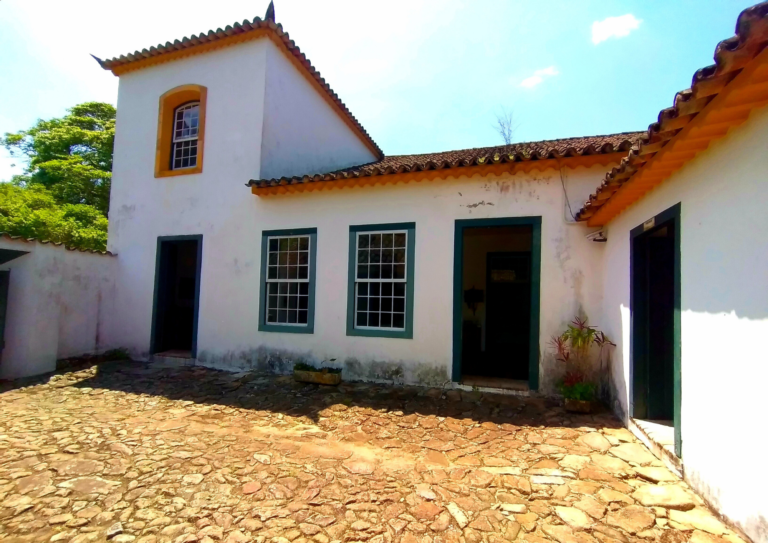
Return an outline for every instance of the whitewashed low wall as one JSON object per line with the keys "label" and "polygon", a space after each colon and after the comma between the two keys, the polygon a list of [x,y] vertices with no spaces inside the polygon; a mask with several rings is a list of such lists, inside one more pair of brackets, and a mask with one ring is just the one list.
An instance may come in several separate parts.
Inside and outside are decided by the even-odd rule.
{"label": "whitewashed low wall", "polygon": [[0,378],[9,379],[35,375],[55,370],[57,359],[102,352],[114,347],[105,342],[103,331],[105,313],[113,310],[114,289],[113,276],[115,256],[68,250],[61,246],[0,238],[0,248],[28,253],[0,266],[0,270],[11,270],[5,328],[5,346],[0,354]]}
{"label": "whitewashed low wall", "polygon": [[681,203],[681,248],[682,456],[686,480],[705,498],[757,542],[768,543],[768,503],[764,489],[768,487],[768,472],[759,468],[765,459],[766,387],[768,380],[768,355],[764,346],[768,331],[768,193],[768,154],[764,151],[768,140],[768,108],[755,112],[749,120],[677,172],[672,177],[608,224],[604,258],[604,326],[618,344],[614,352],[614,381],[618,398],[617,411],[629,415],[630,335],[630,230],[677,203]]}

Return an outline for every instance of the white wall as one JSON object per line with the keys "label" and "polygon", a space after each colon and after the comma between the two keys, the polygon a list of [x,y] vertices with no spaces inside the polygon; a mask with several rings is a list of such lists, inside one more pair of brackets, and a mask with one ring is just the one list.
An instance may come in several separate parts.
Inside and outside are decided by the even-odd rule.
{"label": "white wall", "polygon": [[[129,73],[120,77],[110,212],[109,249],[118,254],[116,303],[121,309],[109,326],[110,335],[131,346],[134,356],[147,357],[149,352],[157,236],[202,234],[205,258],[201,297],[204,306],[220,296],[228,302],[222,310],[236,315],[242,310],[238,293],[250,290],[253,280],[252,257],[242,250],[258,236],[243,219],[253,214],[253,200],[245,183],[259,174],[265,80],[267,40],[262,39]],[[167,91],[182,84],[198,84],[208,87],[203,172],[199,174],[160,178],[154,177],[159,97]]]}
{"label": "white wall", "polygon": [[259,178],[266,179],[317,173],[324,173],[348,167],[367,163],[376,160],[375,156],[281,51],[271,42],[267,41],[267,71],[261,158],[261,170]]}
{"label": "white wall", "polygon": [[762,108],[745,123],[681,169],[660,186],[609,223],[605,255],[604,314],[608,333],[619,341],[614,354],[614,377],[621,411],[627,413],[629,398],[629,231],[672,205],[681,202],[682,452],[686,480],[757,542],[768,542],[768,504],[763,491],[768,485],[768,473],[752,467],[761,465],[765,457],[765,385],[768,381],[768,355],[764,345],[768,332],[768,189],[765,176],[768,171],[768,109]]}
{"label": "white wall", "polygon": [[54,371],[57,359],[102,352],[118,346],[109,344],[103,335],[104,315],[112,311],[113,287],[112,274],[116,259],[110,256],[67,250],[60,246],[30,242],[0,240],[0,248],[29,252],[0,266],[0,270],[11,270],[5,332],[5,347],[0,355],[0,378],[10,379]]}

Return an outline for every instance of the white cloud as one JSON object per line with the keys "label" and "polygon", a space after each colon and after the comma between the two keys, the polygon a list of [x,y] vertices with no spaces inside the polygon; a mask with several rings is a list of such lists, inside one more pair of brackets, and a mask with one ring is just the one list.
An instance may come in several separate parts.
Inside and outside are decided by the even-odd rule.
{"label": "white cloud", "polygon": [[592,41],[595,45],[611,38],[620,38],[628,36],[634,30],[638,29],[642,20],[637,19],[633,14],[627,14],[617,17],[609,17],[601,21],[595,21],[592,25]]}
{"label": "white cloud", "polygon": [[559,74],[558,70],[553,66],[542,69],[536,70],[533,75],[523,80],[520,84],[521,87],[530,88],[536,87],[538,85],[548,78]]}

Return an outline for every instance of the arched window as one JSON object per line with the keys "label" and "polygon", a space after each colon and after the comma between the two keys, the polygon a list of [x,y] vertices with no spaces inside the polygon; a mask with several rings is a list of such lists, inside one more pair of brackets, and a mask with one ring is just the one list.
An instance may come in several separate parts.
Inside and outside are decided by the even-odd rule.
{"label": "arched window", "polygon": [[176,170],[188,168],[192,168],[197,167],[199,126],[199,112],[200,106],[199,102],[191,102],[178,107],[174,113],[174,124],[173,147],[171,155],[171,169]]}
{"label": "arched window", "polygon": [[189,84],[173,88],[160,96],[155,167],[155,177],[182,176],[202,173],[203,167],[207,90],[203,85]]}

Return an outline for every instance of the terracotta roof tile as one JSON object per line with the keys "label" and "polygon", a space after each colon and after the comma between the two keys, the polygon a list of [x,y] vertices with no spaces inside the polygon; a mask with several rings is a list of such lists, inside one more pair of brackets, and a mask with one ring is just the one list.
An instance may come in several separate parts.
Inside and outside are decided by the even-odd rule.
{"label": "terracotta roof tile", "polygon": [[659,113],[657,122],[652,124],[617,167],[608,172],[601,185],[576,215],[578,220],[587,220],[609,201],[612,196],[638,172],[651,157],[665,146],[716,97],[719,92],[740,73],[742,69],[768,45],[768,2],[763,2],[742,11],[738,18],[734,36],[720,42],[715,49],[714,58],[715,64],[700,69],[694,74],[691,87],[676,94],[672,107],[663,110]]}
{"label": "terracotta roof tile", "polygon": [[618,134],[570,138],[511,144],[502,146],[467,149],[436,153],[388,156],[379,161],[330,172],[269,179],[251,180],[247,185],[252,187],[263,188],[280,185],[348,179],[370,176],[387,175],[402,173],[514,162],[530,161],[613,153],[627,151],[643,133],[639,132],[627,132]]}
{"label": "terracotta roof tile", "polygon": [[282,44],[338,107],[360,134],[381,158],[384,154],[367,132],[304,54],[279,24],[274,21],[274,12],[271,3],[265,21],[256,16],[250,23],[247,19],[242,22],[214,30],[169,42],[107,60],[103,60],[93,56],[104,69],[119,73],[130,70],[133,65],[137,67],[141,66],[140,62],[149,59],[166,56],[169,61],[195,54],[195,47],[222,41],[233,36],[242,36],[243,39],[247,38],[246,34],[258,31],[269,32],[275,41]]}
{"label": "terracotta roof tile", "polygon": [[0,232],[0,239],[5,239],[13,241],[19,241],[27,243],[31,243],[50,244],[57,247],[61,247],[69,251],[74,251],[109,256],[115,256],[111,251],[98,251],[90,249],[83,249],[65,245],[61,242],[53,242],[49,240],[41,240],[37,238],[26,238],[22,236],[15,236],[4,232]]}

